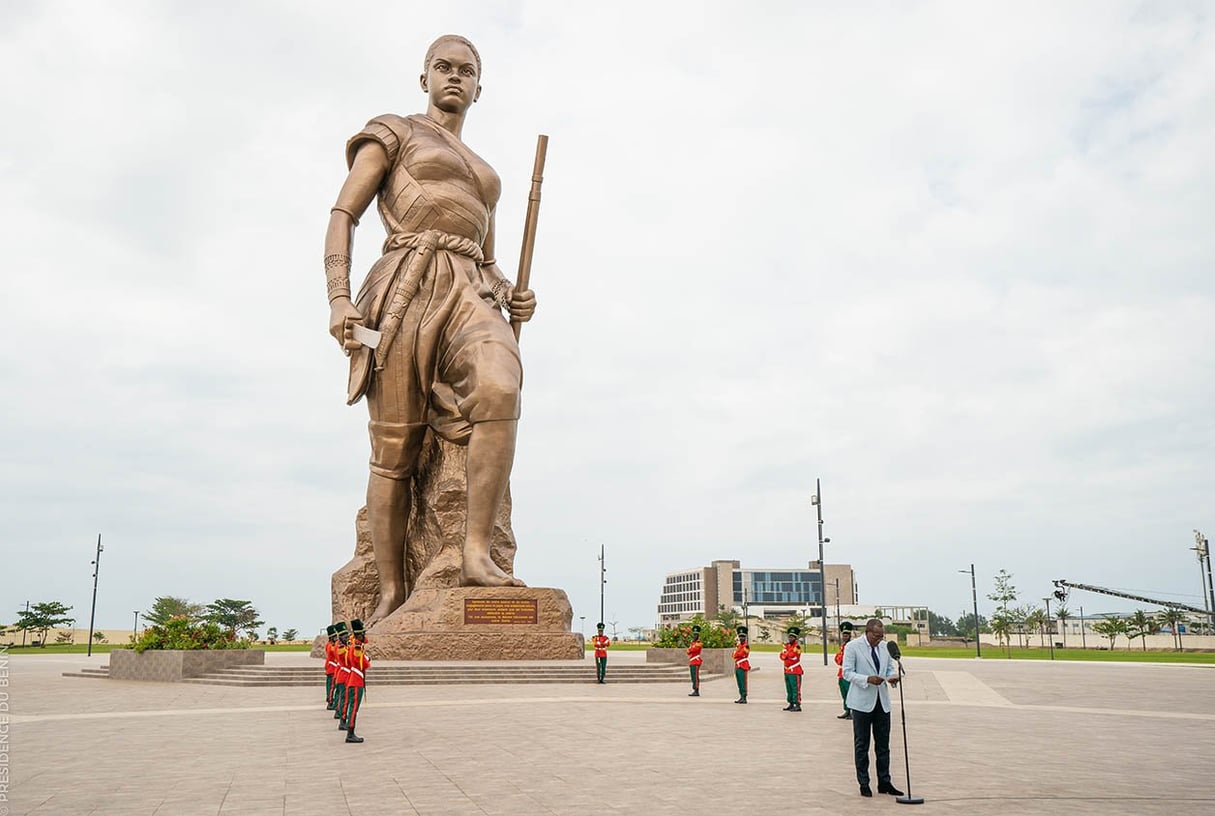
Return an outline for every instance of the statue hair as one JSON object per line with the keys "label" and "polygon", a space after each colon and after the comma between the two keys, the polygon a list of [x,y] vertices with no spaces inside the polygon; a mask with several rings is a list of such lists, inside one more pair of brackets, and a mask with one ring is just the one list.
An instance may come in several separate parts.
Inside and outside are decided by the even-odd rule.
{"label": "statue hair", "polygon": [[482,72],[482,63],[480,54],[472,42],[463,36],[451,34],[446,34],[437,38],[429,47],[425,57],[423,69],[424,73],[429,70],[429,66],[435,51],[440,45],[446,42],[457,42],[467,47],[472,53],[476,62],[478,77],[479,78]]}

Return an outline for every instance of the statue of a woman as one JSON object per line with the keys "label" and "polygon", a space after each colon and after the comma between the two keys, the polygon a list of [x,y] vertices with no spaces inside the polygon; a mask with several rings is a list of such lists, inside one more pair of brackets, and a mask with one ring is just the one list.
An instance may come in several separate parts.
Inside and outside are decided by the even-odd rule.
{"label": "statue of a woman", "polygon": [[[514,456],[522,374],[518,344],[501,309],[518,321],[528,321],[536,308],[532,291],[518,291],[503,277],[494,259],[494,213],[501,185],[494,170],[460,141],[465,116],[480,94],[481,59],[474,45],[463,37],[446,34],[429,46],[420,83],[428,98],[427,113],[406,116],[376,116],[346,145],[349,173],[331,213],[325,243],[325,264],[330,305],[330,332],[352,358],[350,402],[367,396],[372,454],[367,495],[368,520],[380,587],[380,602],[367,622],[370,627],[405,602],[404,564],[411,485],[427,427],[447,440],[467,444],[467,517],[459,582],[465,586],[523,586],[490,559],[490,542],[496,515],[506,492]],[[350,273],[353,231],[374,197],[387,234],[382,256],[371,269],[352,303]],[[365,328],[381,332],[374,350],[360,341],[376,335]]]}

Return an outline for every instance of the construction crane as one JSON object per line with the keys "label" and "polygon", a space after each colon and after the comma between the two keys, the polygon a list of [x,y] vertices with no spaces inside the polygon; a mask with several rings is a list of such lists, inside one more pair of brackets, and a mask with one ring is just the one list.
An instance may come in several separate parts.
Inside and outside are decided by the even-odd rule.
{"label": "construction crane", "polygon": [[1065,602],[1068,589],[1078,589],[1111,596],[1134,600],[1159,606],[1178,609],[1196,613],[1206,616],[1210,614],[1208,610],[1173,601],[1165,601],[1102,587],[1067,581],[1062,579],[1052,581],[1057,588],[1054,595],[1061,602]]}

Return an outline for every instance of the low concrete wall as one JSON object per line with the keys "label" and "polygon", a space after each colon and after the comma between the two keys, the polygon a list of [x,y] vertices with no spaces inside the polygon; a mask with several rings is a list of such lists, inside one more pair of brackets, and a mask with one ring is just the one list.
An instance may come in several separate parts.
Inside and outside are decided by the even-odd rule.
{"label": "low concrete wall", "polygon": [[[702,671],[715,674],[732,673],[734,668],[733,649],[702,649],[703,666]],[[673,665],[687,665],[688,658],[685,649],[679,648],[652,648],[646,650],[646,662],[651,663]]]}
{"label": "low concrete wall", "polygon": [[249,665],[265,665],[265,654],[264,650],[148,650],[140,654],[128,649],[112,650],[109,659],[109,677],[113,679],[166,682],[179,682],[184,679],[234,666]]}

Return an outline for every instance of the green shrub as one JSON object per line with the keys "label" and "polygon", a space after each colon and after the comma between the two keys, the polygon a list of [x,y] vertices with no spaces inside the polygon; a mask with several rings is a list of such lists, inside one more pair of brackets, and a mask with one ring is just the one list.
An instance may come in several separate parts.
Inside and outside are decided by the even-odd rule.
{"label": "green shrub", "polygon": [[699,614],[692,619],[661,631],[655,645],[659,648],[687,648],[692,642],[692,625],[701,626],[700,638],[704,648],[732,648],[736,643],[736,631],[714,622],[707,621]]}
{"label": "green shrub", "polygon": [[195,623],[186,616],[175,616],[163,625],[155,625],[148,628],[134,641],[133,650],[140,654],[149,649],[160,650],[244,649],[253,646],[249,639],[238,639],[215,623],[207,621]]}

